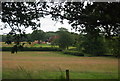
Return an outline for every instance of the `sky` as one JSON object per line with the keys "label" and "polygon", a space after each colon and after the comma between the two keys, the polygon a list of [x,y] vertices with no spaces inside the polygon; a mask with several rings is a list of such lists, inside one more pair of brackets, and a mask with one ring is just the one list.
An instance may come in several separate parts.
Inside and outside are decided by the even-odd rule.
{"label": "sky", "polygon": [[[80,32],[76,32],[73,28],[73,30],[70,29],[72,28],[70,24],[69,25],[67,20],[64,20],[64,24],[59,23],[61,22],[56,22],[51,19],[50,16],[48,16],[44,18],[41,18],[41,22],[40,20],[41,25],[40,29],[44,31],[44,32],[51,31],[57,31],[59,27],[60,29],[62,27],[68,29],[69,32],[73,32],[78,33]],[[7,29],[1,30],[0,31],[0,35],[9,33],[11,29],[9,28],[11,27],[7,27]],[[29,27],[26,29],[26,33],[32,33],[33,30]],[[1,21],[0,19],[0,30],[4,25]],[[88,3],[85,1],[84,5],[85,5]]]}
{"label": "sky", "polygon": [[[74,32],[76,31],[73,29],[72,31],[71,28],[72,28],[70,24],[69,25],[67,20],[64,20],[64,24],[62,24],[58,21],[59,22],[54,21],[49,17],[51,16],[46,16],[48,17],[42,18],[40,19],[41,27],[39,29],[43,30],[44,32],[51,31],[57,31],[59,27],[60,28],[63,27],[67,29],[68,29],[69,32]],[[0,30],[0,35],[5,34],[7,34],[11,29],[9,27],[6,29]],[[26,33],[32,33],[33,30],[29,27],[26,29]],[[1,29],[4,25],[4,23],[0,22],[0,27]],[[76,33],[80,33],[78,32],[76,32]]]}

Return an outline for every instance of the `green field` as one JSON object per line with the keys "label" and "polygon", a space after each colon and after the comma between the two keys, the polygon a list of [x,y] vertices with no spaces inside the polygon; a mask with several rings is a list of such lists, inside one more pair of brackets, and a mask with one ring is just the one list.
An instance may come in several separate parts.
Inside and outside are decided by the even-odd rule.
{"label": "green field", "polygon": [[[50,47],[51,49],[51,47],[58,48],[60,46],[55,46],[48,44],[33,44],[35,43],[28,44],[27,42],[23,42],[21,43],[25,43],[24,47],[44,47],[42,48],[46,47]],[[14,45],[14,43],[7,45],[9,44],[5,44],[5,42],[0,42],[0,45],[2,45],[2,47],[13,47]],[[69,49],[73,49],[77,47],[74,47],[70,46]]]}
{"label": "green field", "polygon": [[2,60],[3,66],[3,79],[29,79],[27,78],[36,79],[64,79],[65,77],[65,70],[68,69],[70,70],[70,79],[117,79],[118,77],[118,60],[117,58],[109,57],[82,57],[67,55],[63,54],[60,52],[43,52],[37,51],[33,52],[29,51],[27,52],[19,52],[16,54],[12,54],[9,52],[3,52],[3,62]]}

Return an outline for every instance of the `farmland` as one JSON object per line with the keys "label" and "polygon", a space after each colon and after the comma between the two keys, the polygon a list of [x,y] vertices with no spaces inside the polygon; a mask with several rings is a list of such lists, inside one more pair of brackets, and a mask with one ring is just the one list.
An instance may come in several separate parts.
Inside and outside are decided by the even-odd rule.
{"label": "farmland", "polygon": [[[35,79],[64,79],[65,77],[65,70],[68,69],[70,70],[70,79],[117,79],[118,77],[118,59],[113,57],[82,57],[78,56],[66,55],[61,52],[50,52],[42,51],[44,52],[38,51],[33,51],[35,52],[28,51],[26,52],[19,52],[16,54],[12,54],[9,52],[2,52],[3,57],[2,55],[3,62],[2,60],[3,66],[3,79],[26,79],[30,78]],[[17,76],[16,74],[17,72]]]}
{"label": "farmland", "polygon": [[15,2],[12,0],[12,2],[2,2],[2,9],[1,13],[0,30],[1,30],[0,35],[0,50],[2,53],[1,59],[2,63],[0,67],[2,68],[2,73],[0,69],[0,73],[3,79],[42,79],[56,79],[66,80],[69,81],[69,79],[114,79],[118,80],[118,73],[118,61],[120,54],[120,10],[120,3],[118,2],[115,3],[111,1],[107,1],[104,3],[95,3],[95,1],[85,0],[81,2],[68,1],[64,1],[54,2],[54,0],[50,1],[41,2],[41,0],[35,0],[35,2]]}

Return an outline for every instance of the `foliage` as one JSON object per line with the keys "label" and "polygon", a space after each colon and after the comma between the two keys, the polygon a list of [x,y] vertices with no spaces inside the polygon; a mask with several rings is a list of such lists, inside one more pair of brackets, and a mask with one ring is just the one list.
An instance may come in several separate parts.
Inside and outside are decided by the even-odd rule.
{"label": "foliage", "polygon": [[57,44],[58,46],[58,39],[54,39],[51,43],[51,44],[54,48]]}
{"label": "foliage", "polygon": [[[87,2],[87,5],[84,4],[84,2],[67,2],[63,5],[64,4],[57,4],[56,6],[52,7],[52,10],[50,10],[55,12],[52,13],[52,17],[58,20],[61,19],[62,22],[65,19],[67,19],[73,28],[74,29],[78,30],[82,33],[86,33],[91,32],[91,33],[93,32],[92,29],[94,30],[97,29],[99,30],[99,33],[104,33],[104,35],[109,36],[107,37],[115,35],[113,36],[115,36],[119,34],[120,19],[119,15],[120,13],[119,8],[120,10],[119,2],[114,3],[112,2],[108,3],[110,2],[103,2],[105,3],[97,2],[99,3],[93,2],[94,3],[90,2]],[[96,34],[95,31],[94,34]],[[60,12],[65,12],[63,13]]]}
{"label": "foliage", "polygon": [[[105,52],[104,48],[105,49],[106,49],[101,40],[99,37],[100,34],[104,35],[106,37],[111,38],[113,36],[119,36],[120,28],[120,11],[119,12],[120,7],[120,3],[118,2],[115,3],[111,2],[107,2],[103,3],[99,2],[100,3],[92,2],[87,2],[87,5],[84,4],[84,2],[66,2],[64,5],[58,4],[52,8],[53,11],[57,11],[55,12],[53,12],[52,17],[56,19],[57,20],[61,19],[61,23],[64,19],[67,19],[73,28],[74,29],[79,31],[84,34],[88,34],[85,36],[86,38],[81,48],[82,50],[84,47],[84,52],[86,53],[90,53],[94,55],[96,52],[96,55],[99,55]],[[65,13],[60,13],[63,12]],[[90,34],[90,38],[89,36]],[[99,50],[100,49],[102,50]]]}
{"label": "foliage", "polygon": [[66,32],[66,28],[65,31],[62,27],[60,30],[59,28],[59,33],[58,34],[59,38],[57,40],[59,47],[63,49],[68,49],[69,46],[73,46],[72,45],[74,41],[74,40],[71,34],[67,31]]}
{"label": "foliage", "polygon": [[[99,35],[104,35],[104,36],[112,39],[112,37],[117,36],[119,37],[120,29],[120,5],[119,7],[120,3],[119,2],[113,3],[115,2],[107,2],[103,3],[99,2],[98,3],[92,2],[87,2],[87,5],[85,5],[85,2],[75,2],[57,3],[50,3],[49,5],[44,2],[42,3],[38,1],[39,2],[3,2],[2,5],[2,22],[6,23],[7,24],[3,27],[5,28],[10,27],[11,29],[7,36],[7,40],[6,43],[11,44],[11,41],[18,42],[15,44],[19,44],[23,38],[26,38],[25,31],[26,28],[30,27],[34,30],[38,28],[36,27],[40,27],[40,23],[36,23],[35,21],[40,21],[40,17],[44,17],[47,15],[51,15],[52,19],[56,21],[60,19],[60,22],[63,23],[63,19],[67,19],[73,28],[74,29],[79,31],[83,34],[86,34],[86,38],[84,42],[83,41],[84,52],[87,53],[95,54],[96,53],[99,55],[101,53],[103,53],[103,47],[105,46],[102,45],[101,36],[99,39]],[[59,32],[60,37],[59,35],[58,45],[61,46],[59,47],[64,49],[68,48],[69,45],[72,45],[73,39],[69,35],[64,28],[60,30],[60,31],[64,32],[62,33]],[[115,51],[117,51],[119,48],[120,47],[116,45],[119,44],[118,39],[113,46],[112,49],[114,49],[114,54],[116,54]],[[102,51],[100,52],[100,47]],[[88,41],[89,39],[89,43]]]}
{"label": "foliage", "polygon": [[32,39],[35,40],[39,40],[40,43],[40,40],[44,40],[45,36],[45,32],[41,30],[34,30],[31,35]]}
{"label": "foliage", "polygon": [[62,28],[58,28],[58,32],[63,31],[69,31],[65,28],[61,27]]}
{"label": "foliage", "polygon": [[65,50],[64,49],[63,53],[66,54],[78,56],[84,56],[84,54],[78,51]]}
{"label": "foliage", "polygon": [[84,37],[85,38],[83,34],[79,34],[78,38],[77,36],[78,40],[77,38],[76,43],[77,50],[81,52],[83,50],[83,46],[82,45],[84,41]]}
{"label": "foliage", "polygon": [[[23,26],[26,28],[31,26],[34,30],[35,29],[40,26],[38,24],[37,26],[34,20],[40,21],[39,20],[40,17],[44,17],[46,15],[52,15],[52,19],[55,20],[61,19],[61,22],[63,22],[63,19],[67,19],[73,28],[77,30],[77,29],[81,32],[92,32],[91,29],[98,29],[100,30],[99,33],[103,33],[107,36],[118,35],[120,28],[119,30],[120,19],[119,15],[120,13],[119,8],[120,10],[119,2],[114,3],[112,2],[99,3],[91,2],[87,2],[87,5],[84,4],[84,2],[70,2],[54,4],[55,3],[46,4],[46,2],[40,3],[42,2],[3,2],[2,5],[2,21],[8,23],[8,24],[11,28],[12,29],[10,33],[8,34],[15,34],[15,31],[20,32],[20,34],[23,34],[25,33],[24,28],[23,31],[20,29],[22,25]],[[18,36],[20,37],[22,35]],[[112,12],[111,10],[112,8]]]}
{"label": "foliage", "polygon": [[112,54],[116,57],[120,57],[120,38],[116,38],[115,40],[114,38],[113,46],[113,50]]}
{"label": "foliage", "polygon": [[79,34],[77,33],[71,32],[71,34],[74,40],[73,46],[75,46],[76,47],[79,43],[77,42],[81,40],[77,40],[79,39]]}
{"label": "foliage", "polygon": [[[57,48],[44,47],[24,47],[23,49],[19,49],[16,51],[61,51],[61,49]],[[11,51],[12,49],[12,47],[2,47],[2,51]]]}
{"label": "foliage", "polygon": [[[12,36],[13,37],[15,38],[13,39],[17,39],[17,42],[21,42],[20,41],[22,37],[26,37],[25,32],[26,32],[25,29],[29,27],[30,27],[34,30],[38,28],[39,26],[40,28],[40,23],[36,23],[36,21],[40,21],[40,19],[38,18],[43,17],[47,14],[42,12],[44,11],[42,10],[46,10],[48,7],[47,8],[46,3],[29,2],[2,2],[2,22],[6,23],[5,24],[4,28],[3,29],[10,27],[11,29],[12,30],[8,33],[8,37]],[[7,40],[10,41],[12,40]],[[39,5],[39,9],[38,7]]]}
{"label": "foliage", "polygon": [[119,51],[120,47],[120,38],[118,37],[114,37],[111,39],[105,39],[105,42],[107,46],[107,49],[108,53],[109,53],[115,56],[115,57],[119,57],[120,53],[120,49]]}
{"label": "foliage", "polygon": [[0,42],[3,42],[1,41],[5,42],[6,40],[6,35],[0,35]]}
{"label": "foliage", "polygon": [[92,35],[88,34],[87,34],[83,36],[82,36],[80,40],[80,43],[78,47],[79,50],[86,54],[90,54],[94,56],[100,56],[105,54],[106,52],[105,42],[104,41],[102,36],[98,36],[94,37]]}
{"label": "foliage", "polygon": [[46,33],[45,38],[45,39],[49,39],[50,37],[58,35],[57,34],[57,32],[50,31],[48,32],[44,32]]}

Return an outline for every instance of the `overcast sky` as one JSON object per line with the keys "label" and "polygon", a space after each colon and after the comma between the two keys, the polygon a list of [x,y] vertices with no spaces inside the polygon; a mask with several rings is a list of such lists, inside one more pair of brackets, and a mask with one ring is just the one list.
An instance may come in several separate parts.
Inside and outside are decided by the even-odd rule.
{"label": "overcast sky", "polygon": [[[45,17],[47,18],[41,18],[41,22],[40,20],[41,24],[41,25],[40,29],[46,32],[47,31],[57,31],[59,27],[60,28],[63,27],[67,29],[68,29],[69,32],[75,32],[75,30],[71,30],[72,26],[71,28],[70,23],[69,25],[67,20],[64,21],[64,24],[59,23],[61,22],[56,22],[51,19],[50,16]],[[7,29],[1,30],[0,29],[0,34],[5,34],[9,32],[10,30],[9,26]],[[26,33],[32,33],[32,29],[30,27],[26,29]],[[0,27],[1,29],[4,24],[2,23],[0,23]],[[76,33],[78,33],[77,31]]]}
{"label": "overcast sky", "polygon": [[[59,23],[61,22],[56,22],[51,19],[50,16],[48,16],[44,18],[41,18],[41,22],[40,20],[41,25],[40,29],[46,32],[47,31],[57,31],[59,27],[60,28],[63,27],[67,29],[68,29],[69,32],[74,32],[78,33],[80,32],[76,32],[73,28],[73,30],[70,29],[72,28],[70,24],[69,25],[67,20],[64,20],[64,24]],[[1,30],[0,31],[0,36],[2,34],[6,34],[10,32],[11,29],[8,27],[7,29]],[[32,30],[29,26],[26,30],[26,33],[32,33]],[[2,24],[0,20],[0,29],[4,26],[3,22]],[[88,4],[87,3],[87,1],[85,1],[84,5]]]}

